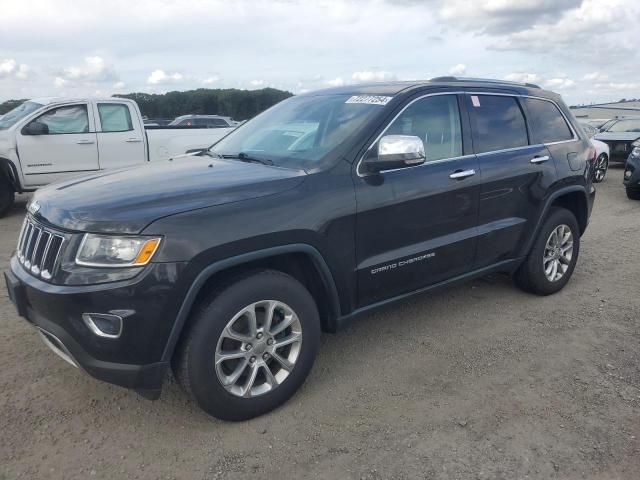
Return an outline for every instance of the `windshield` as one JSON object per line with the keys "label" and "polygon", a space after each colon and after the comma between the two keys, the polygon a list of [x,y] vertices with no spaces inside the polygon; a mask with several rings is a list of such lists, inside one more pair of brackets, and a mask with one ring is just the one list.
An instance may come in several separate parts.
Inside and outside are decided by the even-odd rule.
{"label": "windshield", "polygon": [[8,129],[20,120],[43,106],[37,102],[27,101],[0,117],[0,130]]}
{"label": "windshield", "polygon": [[224,156],[235,156],[241,153],[273,162],[274,165],[297,168],[307,168],[311,167],[358,130],[373,116],[382,109],[381,99],[388,101],[389,97],[372,97],[368,104],[367,97],[351,97],[347,95],[322,95],[312,96],[292,97],[272,107],[222,139],[211,148],[212,152]]}
{"label": "windshield", "polygon": [[606,131],[609,132],[640,132],[640,119],[624,119],[620,120],[609,127]]}

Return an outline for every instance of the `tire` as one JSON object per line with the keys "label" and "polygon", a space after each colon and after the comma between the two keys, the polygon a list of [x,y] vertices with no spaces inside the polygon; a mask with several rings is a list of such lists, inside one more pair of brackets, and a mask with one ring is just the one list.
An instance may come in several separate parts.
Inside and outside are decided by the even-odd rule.
{"label": "tire", "polygon": [[0,218],[6,214],[13,204],[15,199],[15,193],[13,187],[9,181],[0,172]]}
{"label": "tire", "polygon": [[[292,277],[281,272],[266,270],[240,278],[214,292],[199,305],[191,319],[191,327],[180,347],[174,366],[176,378],[204,411],[220,419],[234,421],[246,420],[273,410],[293,396],[309,374],[319,348],[320,326],[318,310],[314,299],[305,287]],[[254,334],[250,336],[248,314],[239,315],[252,305],[257,319]],[[275,308],[271,330],[265,327],[266,310]],[[285,318],[294,322],[282,332],[276,334],[276,330],[285,323]],[[277,347],[280,342],[289,341],[293,338],[300,338],[287,346]],[[276,358],[286,358],[290,362],[288,370]],[[241,357],[215,362],[230,353]],[[235,376],[240,371],[236,380],[225,387],[222,382]],[[247,388],[253,371],[258,371],[252,387]],[[268,378],[266,368],[273,376]]]}
{"label": "tire", "polygon": [[602,153],[597,157],[594,168],[593,181],[595,183],[601,183],[605,179],[608,169],[609,161],[608,157],[606,153]]}
{"label": "tire", "polygon": [[[514,275],[515,283],[525,291],[539,295],[548,295],[558,292],[567,284],[574,270],[578,258],[580,246],[580,233],[577,221],[573,213],[566,209],[558,207],[552,207],[544,222],[532,247],[527,257]],[[554,245],[551,235],[555,232],[566,239],[567,227],[571,234],[572,248],[570,252],[570,259],[559,254],[568,247],[568,242],[559,248]],[[550,266],[557,261],[556,278],[552,281],[547,274],[554,274],[553,268],[545,273],[545,266]],[[545,263],[545,253],[551,260]],[[550,244],[553,250],[547,248]],[[561,226],[563,230],[558,230]]]}
{"label": "tire", "polygon": [[640,190],[636,189],[634,189],[626,188],[626,194],[629,199],[634,200],[640,200]]}

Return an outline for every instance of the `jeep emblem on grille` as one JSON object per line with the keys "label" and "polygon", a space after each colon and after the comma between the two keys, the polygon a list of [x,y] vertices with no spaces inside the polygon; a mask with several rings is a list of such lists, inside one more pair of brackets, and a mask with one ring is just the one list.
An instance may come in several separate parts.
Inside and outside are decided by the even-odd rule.
{"label": "jeep emblem on grille", "polygon": [[38,201],[33,201],[35,202],[31,202],[28,207],[28,212],[34,215],[39,211],[41,207]]}

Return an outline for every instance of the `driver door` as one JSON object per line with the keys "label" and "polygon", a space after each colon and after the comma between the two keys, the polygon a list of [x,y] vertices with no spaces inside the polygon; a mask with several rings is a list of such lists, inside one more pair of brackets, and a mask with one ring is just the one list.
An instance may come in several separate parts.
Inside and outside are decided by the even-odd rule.
{"label": "driver door", "polygon": [[35,187],[48,184],[60,180],[69,178],[70,174],[94,171],[99,170],[98,152],[97,141],[90,103],[78,103],[69,105],[53,107],[31,121],[46,125],[48,133],[36,135],[28,134],[26,128],[22,128],[16,135],[17,151],[24,174],[26,187]]}

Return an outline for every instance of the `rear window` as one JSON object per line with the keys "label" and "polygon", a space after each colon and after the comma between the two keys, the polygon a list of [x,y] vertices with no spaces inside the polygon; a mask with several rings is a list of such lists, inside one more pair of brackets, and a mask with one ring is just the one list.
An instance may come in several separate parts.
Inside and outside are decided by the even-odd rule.
{"label": "rear window", "polygon": [[537,144],[543,144],[569,140],[573,139],[573,134],[566,121],[557,107],[551,102],[543,100],[530,98],[522,98],[527,111],[529,123],[531,130],[532,143]]}
{"label": "rear window", "polygon": [[470,107],[473,115],[475,126],[474,144],[476,152],[479,153],[528,146],[528,138],[525,120],[521,109],[516,98],[508,96],[476,95],[470,95]]}

